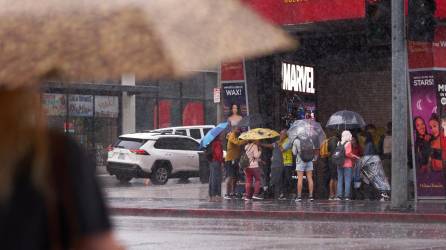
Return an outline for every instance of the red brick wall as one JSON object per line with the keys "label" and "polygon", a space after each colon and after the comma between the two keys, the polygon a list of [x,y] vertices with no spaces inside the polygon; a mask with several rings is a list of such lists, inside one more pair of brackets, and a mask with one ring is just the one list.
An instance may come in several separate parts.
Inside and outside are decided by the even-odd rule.
{"label": "red brick wall", "polygon": [[367,123],[372,123],[379,127],[384,127],[387,122],[391,120],[391,72],[387,71],[379,71],[375,72],[360,72],[336,74],[324,75],[320,75],[317,81],[320,84],[317,84],[319,119],[324,126],[332,113],[343,109],[355,111],[362,115]]}

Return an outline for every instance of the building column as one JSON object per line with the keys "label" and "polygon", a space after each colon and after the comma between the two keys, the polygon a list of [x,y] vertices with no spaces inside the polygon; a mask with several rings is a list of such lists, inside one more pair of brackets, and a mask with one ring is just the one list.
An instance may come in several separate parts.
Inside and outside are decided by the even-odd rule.
{"label": "building column", "polygon": [[392,157],[391,206],[395,209],[406,209],[408,205],[408,178],[407,155],[408,123],[408,102],[407,59],[407,53],[405,31],[404,1],[392,1],[391,5],[392,17]]}
{"label": "building column", "polygon": [[[127,133],[133,133],[135,132],[136,124],[136,112],[135,95],[130,95],[126,92],[123,92],[122,97],[122,133],[126,134]],[[124,74],[121,78],[121,84],[124,85],[131,86],[135,86],[135,75],[131,74]]]}

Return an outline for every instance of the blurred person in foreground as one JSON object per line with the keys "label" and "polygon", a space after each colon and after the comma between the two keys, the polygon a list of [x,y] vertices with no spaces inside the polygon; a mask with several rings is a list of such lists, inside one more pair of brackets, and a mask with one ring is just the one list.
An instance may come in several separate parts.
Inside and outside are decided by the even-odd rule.
{"label": "blurred person in foreground", "polygon": [[27,89],[7,90],[3,88],[0,92],[0,131],[2,139],[0,143],[0,160],[2,164],[0,170],[0,241],[3,249],[122,249],[116,241],[112,233],[110,221],[100,188],[95,177],[95,165],[86,155],[76,143],[62,134],[53,133],[47,129],[46,122],[40,103],[40,96],[37,90]]}

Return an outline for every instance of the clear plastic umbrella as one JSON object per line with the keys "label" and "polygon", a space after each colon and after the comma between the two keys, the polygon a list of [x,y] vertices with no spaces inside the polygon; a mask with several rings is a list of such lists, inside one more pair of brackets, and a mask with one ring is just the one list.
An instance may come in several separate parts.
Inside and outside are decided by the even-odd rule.
{"label": "clear plastic umbrella", "polygon": [[349,129],[353,129],[362,128],[366,126],[366,124],[362,116],[355,112],[346,110],[342,110],[337,112],[330,116],[326,126],[327,128],[336,129],[342,129],[344,130]]}
{"label": "clear plastic umbrella", "polygon": [[365,156],[361,158],[360,163],[361,167],[362,167],[361,171],[364,177],[377,189],[383,192],[392,190],[391,189],[391,187],[384,172],[382,163],[379,156],[377,155],[373,155],[371,156]]}
{"label": "clear plastic umbrella", "polygon": [[297,137],[298,138],[302,139],[309,138],[314,142],[316,148],[319,148],[326,136],[321,125],[317,122],[313,120],[307,119],[303,119],[305,120],[298,120],[293,123],[288,130],[287,133],[290,141],[294,141]]}

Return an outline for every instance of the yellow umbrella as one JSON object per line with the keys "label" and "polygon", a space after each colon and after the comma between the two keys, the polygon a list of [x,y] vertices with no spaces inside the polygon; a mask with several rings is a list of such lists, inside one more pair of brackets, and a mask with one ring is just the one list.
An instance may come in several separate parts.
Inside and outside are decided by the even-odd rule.
{"label": "yellow umbrella", "polygon": [[290,49],[296,46],[295,42],[282,30],[270,24],[236,0],[190,0],[184,1],[170,0],[0,0],[0,86],[16,87],[38,82],[42,79],[57,78],[64,80],[90,80],[117,79],[124,73],[134,73],[138,78],[147,79],[186,77],[192,71],[215,66],[221,62],[268,54],[278,50]]}
{"label": "yellow umbrella", "polygon": [[239,136],[240,139],[245,140],[255,140],[270,139],[276,137],[278,137],[280,134],[277,132],[273,130],[264,128],[256,128],[243,133]]}

